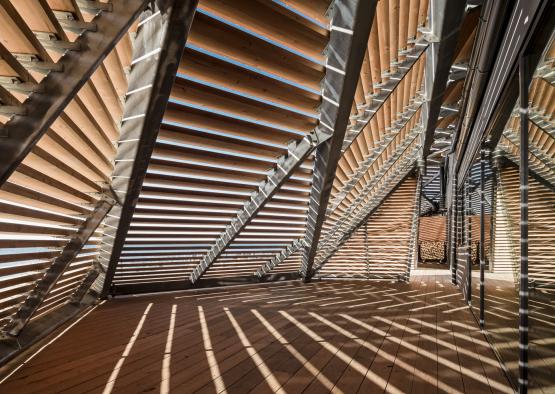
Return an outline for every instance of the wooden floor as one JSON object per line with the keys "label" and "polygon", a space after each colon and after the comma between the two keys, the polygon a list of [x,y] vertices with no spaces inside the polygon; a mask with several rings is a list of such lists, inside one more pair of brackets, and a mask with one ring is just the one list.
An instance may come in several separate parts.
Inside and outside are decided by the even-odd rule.
{"label": "wooden floor", "polygon": [[[501,275],[487,273],[486,278],[485,300],[486,300],[485,326],[493,343],[508,369],[512,379],[516,383],[518,379],[518,295],[512,275]],[[529,309],[529,377],[530,393],[546,394],[555,393],[555,330],[555,300],[553,291],[536,290],[530,292]],[[474,283],[478,283],[477,272],[472,272],[475,277]],[[478,306],[478,302],[476,298],[472,305]],[[474,294],[478,294],[479,289],[475,287]]]}
{"label": "wooden floor", "polygon": [[195,392],[262,393],[271,392],[294,393],[353,392],[428,393],[442,392],[463,393],[485,393],[512,392],[498,363],[456,288],[449,283],[448,272],[427,270],[413,277],[410,284],[383,282],[349,281],[324,281],[307,284],[292,282],[123,298],[109,301],[100,306],[16,372],[0,388],[1,393],[42,393],[63,392],[80,393]]}

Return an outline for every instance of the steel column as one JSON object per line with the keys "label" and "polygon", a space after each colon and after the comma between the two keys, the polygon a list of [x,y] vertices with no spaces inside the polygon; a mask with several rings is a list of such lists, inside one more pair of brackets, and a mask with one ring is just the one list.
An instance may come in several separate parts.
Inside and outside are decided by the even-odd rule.
{"label": "steel column", "polygon": [[528,336],[529,324],[529,309],[528,301],[529,297],[528,278],[528,204],[528,116],[528,91],[530,83],[529,59],[522,55],[519,64],[520,113],[520,166],[519,170],[520,180],[520,271],[519,306],[519,393],[523,394],[527,393],[528,385],[528,352],[529,340]]}
{"label": "steel column", "polygon": [[129,83],[115,166],[113,173],[113,187],[123,204],[115,209],[107,220],[107,228],[104,235],[100,262],[106,270],[106,274],[100,274],[98,281],[103,281],[102,298],[108,294],[123,247],[155,144],[159,129],[169,96],[184,49],[197,4],[197,0],[169,0],[157,2],[163,8],[150,9],[144,12],[134,43],[134,58],[129,78]]}
{"label": "steel column", "polygon": [[479,307],[479,323],[481,328],[484,329],[485,318],[484,314],[485,294],[485,285],[484,281],[485,273],[485,163],[485,151],[482,149],[480,153],[480,228],[480,248],[479,252],[480,262],[480,270],[479,299],[480,302]]}
{"label": "steel column", "polygon": [[459,195],[457,187],[457,176],[455,175],[452,180],[451,187],[452,185],[450,216],[451,220],[450,227],[451,234],[450,241],[450,262],[451,268],[452,282],[455,286],[457,283],[457,274],[456,276],[457,268],[457,232],[459,217],[459,211],[458,207],[459,203]]}
{"label": "steel column", "polygon": [[466,262],[467,266],[467,275],[466,279],[467,283],[466,300],[469,304],[471,303],[472,291],[472,226],[472,222],[471,218],[472,214],[472,199],[470,189],[470,179],[467,179],[466,185],[465,189],[466,209],[465,219],[467,223],[465,237],[466,235],[467,251],[467,258]]}
{"label": "steel column", "polygon": [[416,255],[417,262],[421,261],[420,260],[421,256],[420,244],[418,240],[419,236],[419,222],[421,202],[421,197],[423,194],[422,186],[423,172],[419,171],[417,182],[416,192],[415,197],[415,206],[412,218],[411,225],[411,232],[409,244],[409,249],[408,256],[407,267],[404,280],[409,283],[411,272],[412,264]]}
{"label": "steel column", "polygon": [[0,186],[4,183],[62,112],[110,52],[124,35],[145,7],[147,0],[120,0],[112,2],[113,8],[111,12],[102,12],[93,20],[97,27],[97,31],[85,31],[78,39],[79,51],[67,51],[55,66],[62,72],[50,72],[40,83],[38,92],[30,96],[21,106],[22,113],[26,115],[16,115],[0,128],[3,137],[0,146]]}

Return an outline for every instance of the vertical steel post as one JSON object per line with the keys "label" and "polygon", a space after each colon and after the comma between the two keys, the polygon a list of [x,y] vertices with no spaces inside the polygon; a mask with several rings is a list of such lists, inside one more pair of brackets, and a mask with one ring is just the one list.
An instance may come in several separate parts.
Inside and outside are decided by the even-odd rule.
{"label": "vertical steel post", "polygon": [[484,297],[485,293],[484,281],[485,273],[485,193],[485,155],[485,151],[483,148],[480,152],[480,248],[479,252],[480,264],[480,276],[479,293],[480,301],[479,320],[480,328],[484,329],[484,324],[485,320],[484,315],[484,305],[485,301]]}
{"label": "vertical steel post", "polygon": [[528,331],[529,327],[528,292],[528,165],[528,89],[530,82],[530,77],[528,59],[524,56],[520,57],[519,72],[520,104],[520,166],[519,170],[520,180],[520,279],[519,304],[519,393],[523,394],[527,393],[528,383],[528,348],[529,344]]}
{"label": "vertical steel post", "polygon": [[439,208],[442,212],[445,208],[445,168],[443,164],[442,164],[439,169],[439,180],[440,184],[439,197]]}
{"label": "vertical steel post", "polygon": [[466,260],[467,268],[467,284],[466,299],[469,304],[471,303],[472,287],[472,232],[472,201],[470,189],[470,177],[468,177],[466,184],[465,190],[466,206],[466,213],[465,218],[467,222],[466,232],[467,254],[467,262]]}
{"label": "vertical steel post", "polygon": [[364,240],[365,255],[366,265],[366,270],[367,278],[370,278],[371,274],[370,265],[369,253],[368,234],[368,220],[366,220],[364,226],[365,237]]}
{"label": "vertical steel post", "polygon": [[458,199],[459,201],[457,186],[457,176],[455,175],[452,181],[451,215],[451,225],[450,254],[452,277],[452,282],[455,286],[457,283],[457,279],[456,275],[457,267],[457,232],[458,210]]}

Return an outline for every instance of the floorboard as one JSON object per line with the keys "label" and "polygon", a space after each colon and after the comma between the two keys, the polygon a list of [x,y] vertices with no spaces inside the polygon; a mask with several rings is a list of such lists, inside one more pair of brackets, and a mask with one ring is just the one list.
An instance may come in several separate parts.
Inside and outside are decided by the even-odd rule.
{"label": "floorboard", "polygon": [[451,285],[449,272],[444,270],[417,270],[409,283],[382,281],[317,281],[312,283],[290,282],[117,298],[102,304],[65,334],[22,367],[0,386],[0,391],[10,393],[137,393],[146,392],[229,393],[320,393],[324,392],[345,393],[422,393],[449,392],[453,393],[512,392],[493,353],[476,325],[457,288]]}

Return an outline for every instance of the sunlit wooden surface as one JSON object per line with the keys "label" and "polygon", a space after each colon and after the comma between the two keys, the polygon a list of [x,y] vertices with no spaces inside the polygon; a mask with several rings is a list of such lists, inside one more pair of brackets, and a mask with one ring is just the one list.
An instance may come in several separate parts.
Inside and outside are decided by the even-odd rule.
{"label": "sunlit wooden surface", "polygon": [[100,306],[16,372],[0,388],[4,393],[95,392],[198,392],[259,393],[276,391],[292,393],[305,392],[392,392],[421,393],[444,392],[463,393],[494,392],[512,392],[499,365],[457,289],[450,284],[448,271],[418,270],[410,283],[361,281],[325,281],[308,284],[293,282],[223,288],[138,297],[116,298]]}

